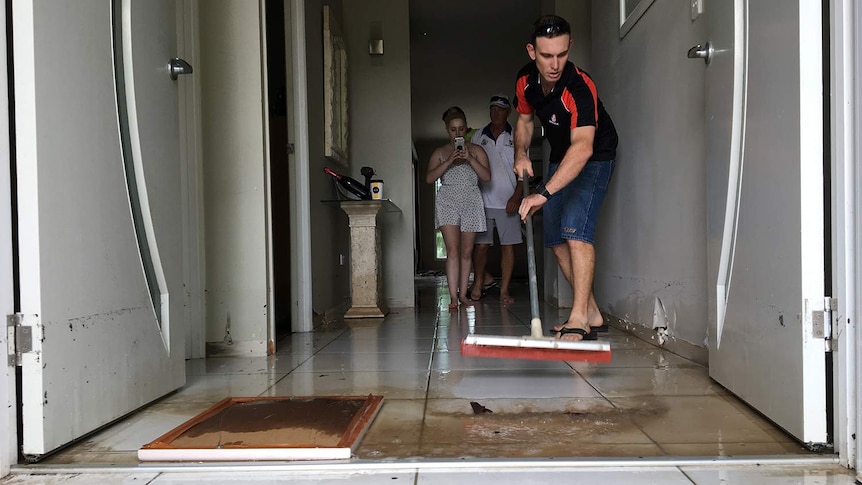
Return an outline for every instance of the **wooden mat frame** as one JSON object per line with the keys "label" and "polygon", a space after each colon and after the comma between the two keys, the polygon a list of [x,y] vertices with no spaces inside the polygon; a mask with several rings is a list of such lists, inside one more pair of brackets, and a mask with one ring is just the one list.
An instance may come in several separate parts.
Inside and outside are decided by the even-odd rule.
{"label": "wooden mat frame", "polygon": [[[229,397],[217,403],[208,409],[149,443],[142,446],[138,451],[138,458],[142,461],[223,461],[246,460],[315,460],[350,459],[355,447],[381,408],[383,396],[367,396],[321,396]],[[364,401],[355,414],[335,447],[323,447],[311,444],[293,443],[267,443],[254,445],[238,444],[226,444],[215,447],[201,447],[193,448],[177,446],[172,443],[190,429],[233,405],[254,402],[294,400],[298,401],[320,399],[354,401]]]}

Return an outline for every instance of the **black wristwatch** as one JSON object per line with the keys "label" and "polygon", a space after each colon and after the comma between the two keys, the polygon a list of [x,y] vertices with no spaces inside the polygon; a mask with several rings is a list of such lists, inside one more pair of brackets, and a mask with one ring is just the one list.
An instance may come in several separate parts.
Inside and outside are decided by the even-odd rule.
{"label": "black wristwatch", "polygon": [[541,183],[536,186],[535,193],[541,195],[547,199],[551,199],[552,195],[547,189],[546,186],[542,183]]}

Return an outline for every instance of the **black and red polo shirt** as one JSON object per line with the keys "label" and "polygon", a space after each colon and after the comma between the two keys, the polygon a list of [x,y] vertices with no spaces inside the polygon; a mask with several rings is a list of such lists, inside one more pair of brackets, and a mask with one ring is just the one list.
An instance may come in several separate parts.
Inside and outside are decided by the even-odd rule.
{"label": "black and red polo shirt", "polygon": [[551,92],[546,97],[539,82],[540,75],[534,61],[519,70],[516,87],[515,107],[520,114],[535,114],[539,119],[544,129],[544,134],[551,146],[550,162],[560,162],[571,144],[571,129],[582,126],[595,126],[596,130],[591,161],[615,160],[618,141],[616,129],[598,96],[595,84],[590,76],[571,62],[567,62],[560,78]]}

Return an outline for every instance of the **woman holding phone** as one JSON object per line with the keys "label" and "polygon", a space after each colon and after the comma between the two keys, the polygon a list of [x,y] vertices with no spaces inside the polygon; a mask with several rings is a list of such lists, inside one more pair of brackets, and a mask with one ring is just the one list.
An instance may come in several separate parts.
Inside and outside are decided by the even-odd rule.
{"label": "woman holding phone", "polygon": [[467,123],[466,116],[461,108],[454,106],[446,110],[442,116],[450,142],[437,148],[430,157],[426,177],[427,183],[434,183],[440,178],[441,185],[437,193],[435,205],[435,225],[442,233],[447,252],[446,272],[450,298],[449,310],[457,310],[459,302],[468,305],[474,304],[467,293],[469,276],[472,266],[472,254],[476,233],[486,231],[486,221],[483,201],[478,184],[479,179],[486,183],[491,177],[488,159],[482,147],[466,141]]}

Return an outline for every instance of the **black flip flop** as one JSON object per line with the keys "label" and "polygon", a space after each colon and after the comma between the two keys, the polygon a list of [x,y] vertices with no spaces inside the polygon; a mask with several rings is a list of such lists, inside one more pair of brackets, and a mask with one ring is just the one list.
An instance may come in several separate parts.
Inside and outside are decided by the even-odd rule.
{"label": "black flip flop", "polygon": [[[606,323],[604,323],[600,326],[591,326],[591,332],[593,332],[604,333],[609,332],[609,325]],[[564,322],[558,326],[560,327],[561,328],[568,322]],[[556,333],[558,333],[558,330],[554,330],[552,327],[552,329]]]}
{"label": "black flip flop", "polygon": [[499,284],[497,281],[493,281],[487,285],[483,285],[481,289],[481,296],[483,297],[487,296],[488,291],[491,289],[499,286]]}
{"label": "black flip flop", "polygon": [[571,334],[577,334],[582,336],[582,341],[593,340],[597,340],[596,332],[592,331],[588,332],[580,328],[572,328],[562,327],[559,332],[561,339],[564,335]]}
{"label": "black flip flop", "polygon": [[485,292],[491,289],[499,286],[499,283],[495,280],[490,283],[483,285],[482,291]]}

